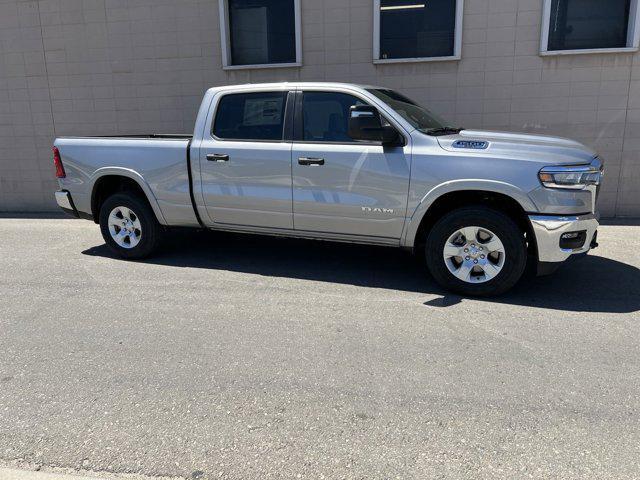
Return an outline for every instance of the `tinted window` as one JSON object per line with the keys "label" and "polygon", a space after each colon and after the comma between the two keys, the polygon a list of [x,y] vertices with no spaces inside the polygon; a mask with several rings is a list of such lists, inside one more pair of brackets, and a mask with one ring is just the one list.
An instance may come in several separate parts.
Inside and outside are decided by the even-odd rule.
{"label": "tinted window", "polygon": [[216,137],[224,139],[259,140],[282,140],[283,136],[284,115],[286,92],[267,92],[263,93],[232,94],[224,96],[218,106],[213,132]]}
{"label": "tinted window", "polygon": [[342,93],[324,92],[305,92],[303,98],[303,141],[315,141],[338,142],[344,143],[355,142],[348,134],[348,128],[349,110],[352,105],[361,105],[366,104],[354,96]]}
{"label": "tinted window", "polygon": [[380,19],[380,59],[453,56],[455,44],[456,0],[444,0],[414,1],[400,0],[381,0]]}
{"label": "tinted window", "polygon": [[448,125],[446,122],[425,108],[401,94],[392,90],[386,89],[369,89],[368,92],[374,95],[388,105],[415,128],[422,131],[426,131],[436,128],[441,128]]}
{"label": "tinted window", "polygon": [[563,50],[605,48],[622,48],[627,46],[627,35],[629,20],[630,0],[552,0],[548,50]]}
{"label": "tinted window", "polygon": [[283,63],[296,62],[295,21],[294,0],[228,0],[228,6],[232,64],[237,65]]}

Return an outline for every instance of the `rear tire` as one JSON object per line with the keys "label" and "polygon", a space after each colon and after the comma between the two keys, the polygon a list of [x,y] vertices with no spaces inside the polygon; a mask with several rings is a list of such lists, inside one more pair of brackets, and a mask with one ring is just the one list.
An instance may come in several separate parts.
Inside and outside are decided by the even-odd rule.
{"label": "rear tire", "polygon": [[100,209],[99,220],[102,235],[107,245],[114,253],[123,258],[130,259],[141,259],[149,256],[156,252],[159,246],[161,237],[161,228],[153,211],[146,200],[133,193],[121,192],[107,198]]}
{"label": "rear tire", "polygon": [[474,206],[457,209],[443,216],[432,228],[427,236],[425,248],[425,261],[430,272],[438,284],[448,290],[467,296],[490,296],[502,294],[512,288],[521,278],[525,270],[527,259],[527,248],[524,233],[513,220],[501,212],[482,206]]}

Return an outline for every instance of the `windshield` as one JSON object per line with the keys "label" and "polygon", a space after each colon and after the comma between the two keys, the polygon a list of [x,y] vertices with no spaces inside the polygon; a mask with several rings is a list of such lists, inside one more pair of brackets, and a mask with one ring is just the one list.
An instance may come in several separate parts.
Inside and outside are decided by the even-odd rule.
{"label": "windshield", "polygon": [[415,128],[426,133],[431,130],[447,128],[449,124],[428,110],[401,94],[389,89],[368,89],[366,90],[388,105],[393,109]]}

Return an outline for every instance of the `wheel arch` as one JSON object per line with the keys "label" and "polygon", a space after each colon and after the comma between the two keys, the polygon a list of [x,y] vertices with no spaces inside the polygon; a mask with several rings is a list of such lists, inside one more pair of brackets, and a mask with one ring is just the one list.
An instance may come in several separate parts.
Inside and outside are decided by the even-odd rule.
{"label": "wheel arch", "polygon": [[421,247],[424,243],[426,236],[435,223],[447,213],[458,208],[473,205],[479,205],[488,207],[506,214],[515,221],[522,230],[526,233],[529,253],[537,254],[537,250],[535,242],[535,236],[528,218],[527,212],[536,211],[536,205],[518,190],[512,191],[502,188],[492,188],[485,183],[474,188],[454,189],[441,189],[437,195],[429,195],[425,197],[412,217],[406,230],[405,246],[414,249]]}
{"label": "wheel arch", "polygon": [[167,225],[157,201],[151,189],[142,176],[136,172],[128,169],[118,168],[106,168],[97,171],[92,180],[91,185],[91,210],[93,219],[95,223],[99,223],[99,214],[102,203],[111,195],[118,192],[132,191],[140,195],[150,206],[160,224]]}

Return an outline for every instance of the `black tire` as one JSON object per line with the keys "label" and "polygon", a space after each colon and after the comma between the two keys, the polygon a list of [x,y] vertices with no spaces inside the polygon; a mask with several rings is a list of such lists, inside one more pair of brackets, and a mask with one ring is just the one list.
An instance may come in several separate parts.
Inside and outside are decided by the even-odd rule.
{"label": "black tire", "polygon": [[[161,227],[153,211],[146,200],[133,192],[122,192],[114,194],[106,199],[100,208],[99,219],[100,227],[102,235],[107,245],[114,253],[123,258],[128,259],[140,259],[145,258],[153,254],[159,248],[161,237]],[[133,211],[140,223],[141,229],[139,243],[133,247],[127,248],[122,247],[113,239],[109,229],[108,219],[112,211],[119,207],[125,207]]]}
{"label": "black tire", "polygon": [[[471,206],[455,210],[443,216],[432,228],[427,236],[425,248],[425,260],[428,269],[438,284],[448,290],[467,296],[493,296],[502,294],[512,288],[520,279],[524,273],[527,261],[527,248],[524,233],[513,220],[501,212],[482,206]],[[505,253],[503,266],[499,273],[491,279],[482,283],[470,283],[457,278],[447,267],[443,255],[445,244],[458,229],[474,226],[489,230],[498,236],[504,247]]]}

